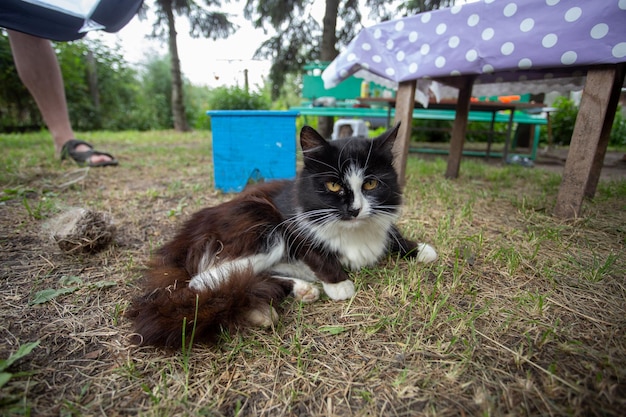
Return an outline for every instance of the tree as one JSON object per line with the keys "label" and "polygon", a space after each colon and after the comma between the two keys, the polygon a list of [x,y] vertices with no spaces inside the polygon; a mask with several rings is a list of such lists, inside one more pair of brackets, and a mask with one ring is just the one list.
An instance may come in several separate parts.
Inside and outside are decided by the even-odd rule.
{"label": "tree", "polygon": [[[189,20],[190,26],[189,35],[193,38],[203,37],[212,39],[225,38],[234,32],[235,28],[225,13],[208,10],[192,0],[155,0],[156,12],[157,19],[153,27],[153,35],[168,42],[169,53],[171,62],[172,86],[171,100],[174,123],[174,128],[179,131],[189,131],[189,125],[187,121],[184,100],[183,82],[181,73],[177,42],[175,15],[185,17]],[[205,5],[210,8],[221,8],[221,0],[204,0]]]}
{"label": "tree", "polygon": [[[300,72],[304,64],[313,60],[330,61],[336,57],[341,46],[346,44],[363,28],[361,10],[370,10],[369,16],[381,20],[387,20],[391,18],[452,5],[455,0],[415,0],[395,3],[388,0],[325,0],[325,10],[321,28],[311,14],[312,0],[246,0],[244,15],[256,27],[265,29],[268,24],[277,33],[260,46],[255,55],[256,58],[270,58],[272,62],[269,77],[272,87],[272,98],[275,99],[279,96],[287,74]],[[327,137],[333,127],[328,125],[328,120],[320,119],[319,131]],[[360,7],[364,1],[365,8]]]}
{"label": "tree", "polygon": [[[363,26],[361,10],[369,10],[369,18],[378,21],[382,21],[449,6],[454,4],[454,0],[414,0],[394,3],[387,0],[325,0],[325,10],[321,28],[311,14],[312,0],[246,0],[244,15],[255,27],[267,30],[269,25],[276,33],[256,50],[255,58],[269,58],[273,61],[270,73],[270,80],[273,84],[272,98],[277,98],[286,74],[300,72],[304,64],[312,60],[331,61],[338,55],[338,48],[349,43]],[[360,7],[363,2],[365,7]]]}

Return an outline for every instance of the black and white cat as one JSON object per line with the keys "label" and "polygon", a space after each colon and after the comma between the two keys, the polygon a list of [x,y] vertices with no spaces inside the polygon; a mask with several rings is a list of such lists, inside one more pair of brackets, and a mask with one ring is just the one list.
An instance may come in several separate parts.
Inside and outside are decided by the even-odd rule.
{"label": "black and white cat", "polygon": [[346,138],[328,142],[311,127],[304,126],[300,135],[304,166],[295,181],[274,181],[250,187],[228,202],[199,211],[190,218],[174,238],[160,249],[149,265],[143,285],[144,294],[134,299],[127,314],[133,320],[139,339],[137,343],[179,347],[185,337],[189,337],[195,320],[195,341],[210,341],[223,329],[233,330],[244,325],[269,326],[277,321],[276,307],[289,295],[308,303],[319,299],[318,281],[332,300],[350,299],[355,293],[355,288],[346,271],[373,265],[390,252],[422,262],[433,262],[437,257],[435,250],[427,244],[417,244],[404,238],[396,227],[401,201],[401,193],[393,165],[392,149],[399,125],[374,139]]}

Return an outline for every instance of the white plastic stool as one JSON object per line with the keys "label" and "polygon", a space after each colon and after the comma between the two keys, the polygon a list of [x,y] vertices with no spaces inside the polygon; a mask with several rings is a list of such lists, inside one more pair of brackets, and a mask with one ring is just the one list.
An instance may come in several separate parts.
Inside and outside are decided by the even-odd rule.
{"label": "white plastic stool", "polygon": [[354,136],[363,137],[368,137],[368,129],[365,121],[358,119],[338,119],[334,124],[332,136],[332,141],[344,137],[350,137]]}

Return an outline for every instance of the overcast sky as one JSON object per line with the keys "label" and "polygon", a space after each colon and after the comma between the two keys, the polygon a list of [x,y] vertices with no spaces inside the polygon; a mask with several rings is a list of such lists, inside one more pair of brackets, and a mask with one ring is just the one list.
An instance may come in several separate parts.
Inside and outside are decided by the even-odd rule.
{"label": "overcast sky", "polygon": [[[188,21],[183,18],[177,19],[178,43],[182,72],[193,84],[214,87],[225,85],[244,85],[244,69],[248,69],[249,82],[251,87],[262,83],[262,77],[267,76],[271,63],[267,61],[257,61],[252,59],[254,53],[263,41],[269,38],[261,29],[254,29],[251,23],[243,18],[243,3],[239,1],[233,1],[224,4],[223,11],[231,15],[230,20],[240,27],[235,34],[224,40],[193,39],[188,36]],[[135,17],[131,22],[116,34],[102,33],[90,33],[90,37],[99,38],[111,45],[118,40],[123,49],[125,59],[132,64],[137,64],[145,60],[146,53],[153,51],[160,55],[167,54],[167,44],[156,40],[148,39],[146,35],[151,34],[153,18],[142,21]]]}

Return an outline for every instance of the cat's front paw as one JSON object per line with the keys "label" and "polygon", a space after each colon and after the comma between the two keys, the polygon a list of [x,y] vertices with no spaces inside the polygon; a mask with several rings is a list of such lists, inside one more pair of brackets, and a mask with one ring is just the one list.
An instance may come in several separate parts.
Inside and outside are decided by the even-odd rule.
{"label": "cat's front paw", "polygon": [[313,302],[319,299],[320,292],[318,288],[306,282],[300,280],[296,281],[294,279],[293,293],[295,298],[300,301],[307,303]]}
{"label": "cat's front paw", "polygon": [[426,263],[434,262],[438,257],[437,253],[433,247],[425,243],[421,243],[417,245],[418,252],[416,260],[419,262]]}
{"label": "cat's front paw", "polygon": [[345,280],[340,282],[332,284],[333,283],[322,283],[325,292],[331,299],[336,301],[348,299],[355,295],[355,290],[354,283],[349,280]]}

